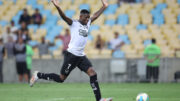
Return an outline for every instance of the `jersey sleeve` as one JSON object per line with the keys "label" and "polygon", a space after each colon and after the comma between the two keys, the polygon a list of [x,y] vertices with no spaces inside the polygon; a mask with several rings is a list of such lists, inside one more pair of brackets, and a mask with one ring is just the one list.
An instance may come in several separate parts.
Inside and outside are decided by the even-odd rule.
{"label": "jersey sleeve", "polygon": [[72,19],[72,24],[69,26],[74,26],[74,25],[77,21],[78,20]]}
{"label": "jersey sleeve", "polygon": [[91,19],[89,19],[88,24],[89,27],[91,24]]}
{"label": "jersey sleeve", "polygon": [[147,46],[144,51],[144,55],[147,55],[148,53],[148,46]]}

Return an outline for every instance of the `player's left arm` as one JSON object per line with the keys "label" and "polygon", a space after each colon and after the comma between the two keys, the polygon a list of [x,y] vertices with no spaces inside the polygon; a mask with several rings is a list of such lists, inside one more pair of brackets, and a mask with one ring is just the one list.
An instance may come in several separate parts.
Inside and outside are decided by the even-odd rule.
{"label": "player's left arm", "polygon": [[103,12],[108,6],[109,5],[107,1],[108,0],[101,0],[103,5],[97,12],[93,14],[94,15],[90,18],[92,23],[94,21],[103,13]]}

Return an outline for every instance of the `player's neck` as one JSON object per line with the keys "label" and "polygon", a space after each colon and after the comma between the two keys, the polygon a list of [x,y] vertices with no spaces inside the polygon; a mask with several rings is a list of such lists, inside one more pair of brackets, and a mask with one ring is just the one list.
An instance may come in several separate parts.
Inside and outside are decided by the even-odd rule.
{"label": "player's neck", "polygon": [[87,24],[84,24],[81,20],[77,20],[81,23],[79,24],[85,25]]}

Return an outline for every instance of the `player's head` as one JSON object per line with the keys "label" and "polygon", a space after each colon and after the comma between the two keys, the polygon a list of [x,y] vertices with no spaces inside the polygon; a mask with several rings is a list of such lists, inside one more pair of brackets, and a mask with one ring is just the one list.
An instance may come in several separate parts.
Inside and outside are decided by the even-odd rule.
{"label": "player's head", "polygon": [[22,28],[26,28],[27,27],[26,22],[22,21],[24,22],[21,22],[21,26]]}
{"label": "player's head", "polygon": [[26,15],[28,14],[28,12],[26,8],[23,9],[23,14]]}
{"label": "player's head", "polygon": [[11,22],[11,26],[14,26],[15,24],[13,20],[11,20],[10,24]]}
{"label": "player's head", "polygon": [[152,40],[151,40],[154,45],[156,43],[156,39],[152,38]]}
{"label": "player's head", "polygon": [[82,23],[83,24],[87,24],[89,20],[90,16],[90,12],[88,10],[84,9],[83,8],[80,12],[80,18],[79,19]]}
{"label": "player's head", "polygon": [[45,43],[45,37],[42,37],[41,39],[41,43]]}
{"label": "player's head", "polygon": [[39,14],[39,9],[37,7],[35,10],[36,15],[37,14]]}
{"label": "player's head", "polygon": [[119,37],[119,33],[117,32],[115,32],[114,35],[115,38],[118,38]]}

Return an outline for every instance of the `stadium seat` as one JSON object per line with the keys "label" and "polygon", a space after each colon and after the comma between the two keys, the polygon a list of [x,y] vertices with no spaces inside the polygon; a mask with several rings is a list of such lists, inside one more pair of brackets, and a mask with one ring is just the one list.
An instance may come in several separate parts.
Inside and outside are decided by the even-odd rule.
{"label": "stadium seat", "polygon": [[105,20],[105,16],[103,15],[102,15],[97,19],[99,20],[92,23],[98,25],[103,25]]}
{"label": "stadium seat", "polygon": [[124,58],[125,57],[125,53],[119,50],[115,51],[114,51],[112,55],[113,58]]}
{"label": "stadium seat", "polygon": [[180,13],[177,18],[177,22],[180,23]]}
{"label": "stadium seat", "polygon": [[37,0],[28,0],[27,3],[27,5],[36,5],[37,4]]}
{"label": "stadium seat", "polygon": [[125,33],[125,29],[120,25],[115,25],[113,26],[112,27],[112,32],[117,32],[121,35],[127,34]]}
{"label": "stadium seat", "polygon": [[2,3],[4,2],[0,1],[0,5],[4,4]]}
{"label": "stadium seat", "polygon": [[42,54],[41,59],[52,59],[52,55],[46,54],[48,55],[43,55]]}
{"label": "stadium seat", "polygon": [[43,5],[49,5],[47,4],[51,1],[47,0],[38,0],[37,3]]}
{"label": "stadium seat", "polygon": [[47,17],[49,15],[51,15],[51,11],[49,10],[41,10],[41,12],[40,13],[44,16],[42,17],[46,16]]}
{"label": "stadium seat", "polygon": [[78,13],[79,16],[80,10],[77,5],[72,5],[70,6],[69,6],[67,10],[72,10],[77,11],[74,13]]}
{"label": "stadium seat", "polygon": [[64,29],[69,28],[69,26],[66,22],[62,20],[58,20],[57,25],[63,26]]}
{"label": "stadium seat", "polygon": [[74,0],[73,3],[75,5],[79,5],[85,3],[84,0]]}
{"label": "stadium seat", "polygon": [[45,30],[47,29],[37,29],[36,34],[37,34],[41,35],[39,36],[42,37],[46,36],[47,31]]}
{"label": "stadium seat", "polygon": [[122,35],[121,34],[120,39],[122,38],[123,42],[126,44],[131,44],[130,39],[129,41],[128,35]]}
{"label": "stadium seat", "polygon": [[151,44],[151,40],[145,40],[144,42],[144,46],[147,46]]}
{"label": "stadium seat", "polygon": [[32,5],[32,8],[35,9],[39,9],[39,11],[42,11],[44,9],[43,5],[41,5],[35,4],[37,5]]}
{"label": "stadium seat", "polygon": [[164,15],[163,14],[160,14],[153,16],[154,21],[153,19],[153,24],[155,24],[159,26],[160,26],[165,23],[164,19]]}
{"label": "stadium seat", "polygon": [[165,1],[163,0],[152,0],[152,2],[156,5],[160,3],[163,3]]}
{"label": "stadium seat", "polygon": [[137,4],[138,3],[141,3],[141,0],[135,0]]}
{"label": "stadium seat", "polygon": [[176,24],[172,26],[175,32],[176,32],[180,33],[180,24]]}
{"label": "stadium seat", "polygon": [[47,35],[51,37],[52,38],[53,38],[61,33],[63,27],[61,26],[55,26],[51,29],[53,30],[48,31],[48,34]]}
{"label": "stadium seat", "polygon": [[59,48],[60,47],[62,46],[62,41],[60,40],[55,40],[55,46]]}
{"label": "stadium seat", "polygon": [[142,24],[138,24],[140,25],[136,26],[137,31],[138,30],[147,29],[147,25]]}
{"label": "stadium seat", "polygon": [[150,3],[149,4],[145,4],[144,6],[144,10],[145,9],[149,11],[153,9],[154,8],[154,4]]}
{"label": "stadium seat", "polygon": [[91,34],[94,38],[98,35],[99,35],[103,33],[99,30],[93,30],[92,29]]}
{"label": "stadium seat", "polygon": [[8,21],[2,20],[1,19],[0,24],[2,27],[3,27],[7,25],[8,25]]}
{"label": "stadium seat", "polygon": [[105,15],[114,14],[115,14],[116,10],[117,10],[118,6],[117,4],[111,4],[111,6],[110,4],[106,10],[105,10],[103,14]]}
{"label": "stadium seat", "polygon": [[107,20],[112,20],[113,19],[114,20],[118,17],[113,14],[112,15],[108,15],[104,18]]}
{"label": "stadium seat", "polygon": [[31,23],[28,27],[28,29],[33,29],[34,31],[35,33],[38,28],[38,25],[32,24]]}
{"label": "stadium seat", "polygon": [[29,41],[28,44],[33,47],[37,45],[38,43],[39,42],[32,40],[34,41]]}
{"label": "stadium seat", "polygon": [[91,25],[91,26],[89,30],[90,32],[94,30],[99,30],[101,28],[97,25]]}
{"label": "stadium seat", "polygon": [[115,25],[115,20],[111,19],[110,20],[106,20],[105,23],[105,25],[111,26]]}
{"label": "stadium seat", "polygon": [[57,50],[53,51],[53,58],[58,59],[63,58],[61,56],[62,54],[60,50]]}
{"label": "stadium seat", "polygon": [[121,14],[118,16],[117,23],[118,24],[124,26],[126,26],[129,22],[129,18],[127,14]]}
{"label": "stadium seat", "polygon": [[178,4],[180,4],[180,0],[177,0]]}
{"label": "stadium seat", "polygon": [[73,10],[66,10],[65,12],[66,16],[69,16],[67,17],[72,18],[75,13],[75,11]]}
{"label": "stadium seat", "polygon": [[84,9],[89,10],[90,10],[90,5],[88,4],[81,4],[79,7],[80,10]]}

